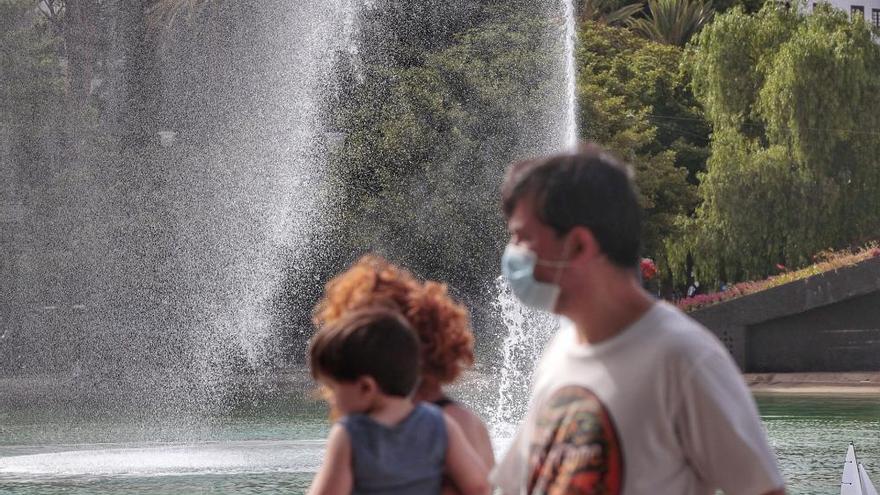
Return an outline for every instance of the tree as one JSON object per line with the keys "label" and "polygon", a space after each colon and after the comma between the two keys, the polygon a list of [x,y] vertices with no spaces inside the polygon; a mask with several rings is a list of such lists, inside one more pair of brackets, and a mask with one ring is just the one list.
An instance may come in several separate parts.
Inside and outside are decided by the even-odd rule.
{"label": "tree", "polygon": [[[503,9],[523,7],[529,4],[521,0],[510,1],[494,0],[378,0],[363,4],[359,32],[361,55],[368,64],[402,68],[422,65],[428,55],[442,50],[454,44],[458,35],[487,21],[506,3],[513,4]],[[537,0],[532,6],[544,4],[553,0]]]}
{"label": "tree", "polygon": [[456,36],[456,43],[441,51],[424,54],[424,65],[389,68],[383,65],[364,65],[361,80],[336,110],[333,126],[347,134],[345,144],[332,161],[329,176],[341,219],[347,226],[338,239],[347,241],[346,251],[356,253],[375,248],[426,276],[450,281],[455,289],[475,296],[486,290],[487,281],[495,277],[504,236],[497,195],[504,170],[510,161],[536,153],[544,136],[560,132],[553,117],[556,107],[547,103],[546,94],[555,95],[556,61],[547,51],[548,32],[558,28],[547,21],[519,15],[489,22]]}
{"label": "tree", "polygon": [[0,112],[4,117],[0,125],[7,127],[14,162],[21,166],[21,174],[37,174],[36,170],[27,170],[24,164],[39,163],[44,149],[39,136],[55,133],[56,113],[62,102],[64,92],[62,67],[57,56],[58,40],[45,22],[41,22],[32,14],[30,2],[19,0],[2,0],[0,4],[0,96]]}
{"label": "tree", "polygon": [[794,267],[811,262],[810,255],[830,247],[843,247],[876,234],[880,228],[880,143],[875,130],[880,122],[880,104],[875,100],[880,88],[880,48],[873,42],[872,28],[862,21],[851,22],[846,14],[820,4],[812,14],[768,5],[752,16],[737,8],[721,16],[700,34],[688,57],[693,69],[693,88],[713,126],[711,157],[700,187],[701,204],[694,219],[682,221],[689,234],[675,249],[679,266],[683,266],[686,253],[693,253],[700,279],[730,281],[762,277],[774,272],[777,264]]}
{"label": "tree", "polygon": [[151,29],[149,13],[153,0],[133,0],[121,3],[119,15],[120,30],[122,41],[124,65],[122,69],[122,82],[125,89],[125,105],[119,119],[120,141],[123,147],[133,150],[141,148],[155,138],[161,90],[161,82],[158,64],[158,42],[156,30]]}
{"label": "tree", "polygon": [[628,23],[629,27],[644,37],[653,41],[679,46],[683,46],[706,25],[710,22],[714,13],[711,0],[706,1],[700,0],[648,0],[648,12],[646,18],[631,19]]}
{"label": "tree", "polygon": [[220,5],[224,4],[224,0],[149,0],[146,11],[153,23],[160,28],[170,28],[182,18],[190,20],[195,16],[203,12],[205,8],[214,5]]}
{"label": "tree", "polygon": [[702,149],[707,145],[708,131],[692,95],[687,91],[686,74],[679,70],[683,52],[679,48],[642,39],[628,30],[588,22],[581,25],[578,41],[578,89],[580,138],[599,142],[634,165],[636,170],[636,181],[640,191],[640,201],[646,212],[644,230],[645,241],[644,254],[657,260],[662,275],[668,280],[670,276],[666,256],[665,243],[680,234],[675,219],[692,211],[696,204],[696,189],[688,180],[690,166],[696,171],[702,170],[703,164],[698,157],[693,164],[687,150]]}
{"label": "tree", "polygon": [[621,26],[625,25],[633,19],[635,15],[641,12],[643,8],[643,3],[639,2],[624,4],[616,0],[582,0],[578,2],[576,11],[580,22],[585,22],[590,21],[597,22],[611,26]]}

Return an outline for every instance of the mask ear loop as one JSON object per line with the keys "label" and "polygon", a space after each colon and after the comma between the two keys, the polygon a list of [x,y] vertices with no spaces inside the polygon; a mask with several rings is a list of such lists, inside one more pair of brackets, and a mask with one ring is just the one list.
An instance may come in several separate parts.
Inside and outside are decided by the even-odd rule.
{"label": "mask ear loop", "polygon": [[569,244],[564,244],[562,255],[563,260],[553,261],[536,259],[535,264],[548,267],[555,269],[553,284],[558,286],[558,285],[563,269],[570,265],[570,260],[568,259],[569,253]]}

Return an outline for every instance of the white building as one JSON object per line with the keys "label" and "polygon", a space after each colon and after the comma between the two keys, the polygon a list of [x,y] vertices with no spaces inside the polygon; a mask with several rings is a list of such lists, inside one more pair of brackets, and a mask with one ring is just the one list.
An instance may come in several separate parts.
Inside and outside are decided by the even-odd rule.
{"label": "white building", "polygon": [[[852,17],[860,15],[869,23],[876,27],[880,27],[880,0],[820,0],[828,3],[836,8],[850,13]],[[810,8],[814,8],[820,1],[810,0]]]}

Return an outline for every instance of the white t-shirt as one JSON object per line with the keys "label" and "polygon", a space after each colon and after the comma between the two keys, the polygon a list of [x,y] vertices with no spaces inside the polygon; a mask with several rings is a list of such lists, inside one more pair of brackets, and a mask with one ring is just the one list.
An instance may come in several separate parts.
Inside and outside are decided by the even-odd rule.
{"label": "white t-shirt", "polygon": [[573,324],[564,324],[548,347],[535,371],[530,408],[508,452],[492,473],[492,480],[506,494],[595,494],[712,495],[718,488],[731,495],[759,495],[784,486],[752,397],[729,353],[710,332],[666,302],[658,302],[639,320],[614,337],[594,345],[579,344]]}

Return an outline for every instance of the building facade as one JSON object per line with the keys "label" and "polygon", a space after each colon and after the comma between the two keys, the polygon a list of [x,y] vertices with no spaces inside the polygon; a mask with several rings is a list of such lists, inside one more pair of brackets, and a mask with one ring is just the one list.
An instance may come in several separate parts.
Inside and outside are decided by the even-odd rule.
{"label": "building facade", "polygon": [[[830,0],[825,2],[836,8],[850,13],[851,17],[860,16],[867,22],[876,27],[880,28],[880,0]],[[820,3],[814,0],[810,0],[809,8],[814,9]]]}

